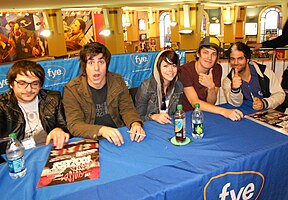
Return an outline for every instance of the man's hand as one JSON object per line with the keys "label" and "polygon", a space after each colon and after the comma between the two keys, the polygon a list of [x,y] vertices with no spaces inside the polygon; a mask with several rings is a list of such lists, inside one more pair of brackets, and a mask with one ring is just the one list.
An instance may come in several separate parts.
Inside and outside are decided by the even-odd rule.
{"label": "man's hand", "polygon": [[99,132],[99,136],[103,135],[101,136],[105,138],[111,143],[114,143],[115,145],[120,146],[123,144],[124,144],[124,140],[121,134],[118,130],[118,129],[106,126],[104,126],[100,128]]}
{"label": "man's hand", "polygon": [[152,118],[155,122],[156,121],[161,124],[172,124],[171,117],[166,113],[161,113],[159,114],[154,114],[151,116],[151,120]]}
{"label": "man's hand", "polygon": [[57,149],[59,149],[63,148],[64,144],[64,142],[68,142],[69,138],[70,137],[68,133],[66,133],[60,128],[54,128],[48,135],[46,139],[46,145],[48,145],[52,139],[53,141],[53,146],[56,146]]}
{"label": "man's hand", "polygon": [[231,85],[232,89],[237,89],[241,87],[242,83],[242,79],[239,75],[238,73],[238,69],[236,68],[235,67],[234,72],[235,72],[233,77],[232,79],[232,83]]}
{"label": "man's hand", "polygon": [[199,83],[204,86],[208,88],[208,89],[215,88],[215,84],[213,80],[213,72],[212,74],[213,69],[212,67],[209,71],[209,73],[207,75],[203,73],[200,73],[199,76]]}
{"label": "man's hand", "polygon": [[131,126],[131,128],[129,132],[130,132],[130,137],[131,141],[141,142],[144,138],[145,138],[146,134],[141,125],[139,122],[133,122]]}
{"label": "man's hand", "polygon": [[242,112],[240,110],[236,109],[226,109],[224,113],[224,116],[227,118],[231,119],[233,121],[237,121],[242,120],[240,119],[244,117],[244,116]]}
{"label": "man's hand", "polygon": [[255,97],[253,101],[252,108],[255,110],[262,110],[264,107],[264,105],[261,99],[257,97]]}

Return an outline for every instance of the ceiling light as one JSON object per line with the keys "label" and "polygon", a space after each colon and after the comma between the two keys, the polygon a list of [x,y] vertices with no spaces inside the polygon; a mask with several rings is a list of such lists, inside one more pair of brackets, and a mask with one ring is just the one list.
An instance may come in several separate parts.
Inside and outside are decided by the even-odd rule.
{"label": "ceiling light", "polygon": [[109,29],[102,29],[104,30],[100,31],[99,35],[106,36],[106,37],[110,35],[111,34],[111,30]]}
{"label": "ceiling light", "polygon": [[182,34],[192,34],[193,32],[193,30],[189,29],[182,29],[184,30],[179,30],[179,33]]}
{"label": "ceiling light", "polygon": [[177,25],[177,22],[173,21],[169,24],[173,27]]}
{"label": "ceiling light", "polygon": [[41,31],[40,34],[40,35],[44,37],[48,37],[51,36],[52,33],[51,30],[47,29],[45,29]]}
{"label": "ceiling light", "polygon": [[172,9],[171,18],[172,19],[170,25],[174,27],[175,26],[177,25],[176,18],[175,9]]}
{"label": "ceiling light", "polygon": [[150,9],[148,13],[148,22],[149,24],[153,24],[154,22],[152,9]]}
{"label": "ceiling light", "polygon": [[111,33],[109,21],[109,18],[108,13],[109,13],[107,9],[103,9],[102,12],[103,10],[104,25],[104,27],[102,31],[100,31],[99,35],[105,36],[109,36]]}

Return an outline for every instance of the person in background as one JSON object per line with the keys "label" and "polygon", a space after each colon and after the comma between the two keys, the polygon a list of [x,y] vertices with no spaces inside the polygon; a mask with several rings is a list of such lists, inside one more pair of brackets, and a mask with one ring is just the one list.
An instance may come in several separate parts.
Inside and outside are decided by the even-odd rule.
{"label": "person in background", "polygon": [[143,140],[145,136],[145,132],[143,129],[143,123],[135,108],[127,87],[121,76],[108,71],[111,55],[110,51],[102,44],[98,42],[94,42],[84,45],[80,52],[80,59],[82,71],[80,75],[68,83],[64,88],[64,95],[63,99],[65,111],[67,118],[68,129],[69,129],[72,135],[87,138],[98,139],[102,137],[107,139],[111,143],[113,143],[118,146],[124,144],[123,135],[116,129],[125,125],[130,129],[130,140],[139,142]]}
{"label": "person in background", "polygon": [[180,67],[181,71],[180,76],[180,80],[184,87],[183,107],[185,111],[192,110],[196,103],[200,103],[200,108],[201,110],[214,113],[219,114],[234,121],[239,120],[243,117],[243,113],[239,110],[235,109],[228,109],[221,107],[215,105],[217,98],[218,91],[221,86],[222,67],[217,62],[219,55],[220,51],[223,51],[223,49],[219,47],[220,41],[215,37],[211,36],[207,36],[201,41],[197,52],[197,56],[196,60],[185,64]]}
{"label": "person in background", "polygon": [[66,41],[71,41],[75,43],[79,44],[82,39],[83,39],[85,35],[84,33],[86,26],[86,24],[84,20],[80,18],[79,18],[74,21],[74,22],[71,26],[71,31],[72,29],[71,36],[68,36],[68,38],[66,38]]}
{"label": "person in background", "polygon": [[[48,144],[53,140],[53,145],[58,148],[62,148],[64,143],[68,141],[69,137],[69,133],[66,124],[64,110],[61,98],[60,92],[56,91],[40,89],[43,85],[45,77],[45,73],[41,65],[32,61],[22,60],[13,64],[9,70],[7,76],[8,84],[10,85],[11,91],[5,93],[0,95],[0,138],[7,137],[11,133],[17,133],[17,139],[21,140],[25,147],[25,148],[35,146],[35,145]],[[0,147],[1,154],[3,153],[6,145],[2,143]]]}
{"label": "person in background", "polygon": [[229,61],[231,65],[232,69],[225,79],[223,81],[223,89],[227,102],[235,106],[239,106],[242,105],[244,99],[248,100],[253,101],[252,107],[256,110],[261,110],[266,108],[270,108],[274,109],[278,106],[283,103],[285,97],[285,93],[281,87],[280,83],[273,71],[264,65],[251,61],[251,51],[248,46],[241,42],[237,42],[228,49]]}
{"label": "person in background", "polygon": [[285,47],[283,46],[288,45],[288,20],[286,20],[282,31],[282,35],[279,36],[273,39],[265,41],[261,43],[248,44],[250,45],[248,46],[255,47],[255,51],[256,50],[260,48],[274,48]]}
{"label": "person in background", "polygon": [[177,105],[182,103],[182,99],[183,87],[180,81],[177,81],[178,77],[178,72],[180,65],[180,61],[177,53],[171,50],[165,50],[160,52],[157,56],[155,60],[154,65],[153,75],[148,79],[143,82],[138,89],[135,99],[136,108],[141,117],[142,120],[146,121],[151,119],[156,121],[162,124],[172,124],[172,120],[170,116],[174,114],[176,110]]}

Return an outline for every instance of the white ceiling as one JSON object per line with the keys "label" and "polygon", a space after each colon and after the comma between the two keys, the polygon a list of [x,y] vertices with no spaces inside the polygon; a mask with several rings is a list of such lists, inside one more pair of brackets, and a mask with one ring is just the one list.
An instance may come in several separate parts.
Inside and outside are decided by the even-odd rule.
{"label": "white ceiling", "polygon": [[229,5],[232,6],[249,6],[272,5],[279,5],[288,0],[1,0],[0,7],[0,12],[10,12],[23,10],[27,11],[36,10],[55,9],[64,8],[85,8],[89,9],[94,8],[102,8],[104,7],[108,8],[114,7],[121,7],[128,6],[128,9],[139,10],[146,10],[151,8],[165,10],[163,9],[175,8],[179,4],[189,3],[193,4],[196,3],[200,3],[204,5],[204,8],[215,7],[221,7]]}

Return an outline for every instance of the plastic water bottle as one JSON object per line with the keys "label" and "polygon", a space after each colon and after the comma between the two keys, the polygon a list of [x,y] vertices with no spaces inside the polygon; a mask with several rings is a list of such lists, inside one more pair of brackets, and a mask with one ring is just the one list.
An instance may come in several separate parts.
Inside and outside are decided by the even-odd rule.
{"label": "plastic water bottle", "polygon": [[27,168],[25,166],[24,150],[24,146],[22,144],[18,139],[17,141],[17,135],[14,133],[10,133],[12,134],[9,134],[10,139],[7,145],[6,150],[6,155],[8,162],[9,174],[13,180],[14,179],[15,179],[23,177],[26,175]]}
{"label": "plastic water bottle", "polygon": [[177,112],[176,110],[174,117],[175,123],[175,133],[176,141],[179,142],[184,142],[186,139],[186,128],[185,113],[181,104],[177,105]]}
{"label": "plastic water bottle", "polygon": [[201,104],[197,103],[195,105],[195,109],[192,114],[192,137],[195,139],[202,139],[204,135],[203,123],[204,121],[204,115],[202,111],[200,109],[199,111],[200,105]]}

